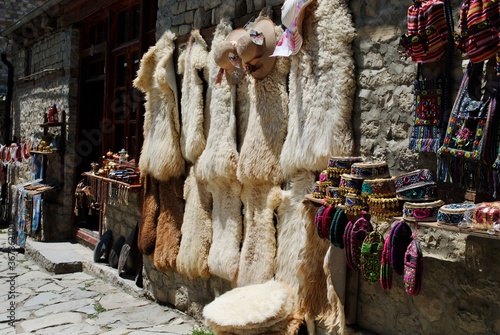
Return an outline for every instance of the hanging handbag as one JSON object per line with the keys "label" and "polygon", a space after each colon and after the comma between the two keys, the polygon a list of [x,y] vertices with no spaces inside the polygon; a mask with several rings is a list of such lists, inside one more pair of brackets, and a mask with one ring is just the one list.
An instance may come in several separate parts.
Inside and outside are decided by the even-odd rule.
{"label": "hanging handbag", "polygon": [[449,120],[443,145],[438,151],[438,179],[442,181],[458,182],[465,188],[474,188],[484,191],[488,191],[490,185],[491,167],[493,163],[497,146],[497,136],[498,120],[497,103],[499,91],[498,86],[500,84],[497,67],[495,66],[495,77],[486,87],[491,87],[491,92],[485,91],[479,99],[471,94],[477,90],[476,85],[481,82],[484,63],[474,64],[471,60],[465,71]]}
{"label": "hanging handbag", "polygon": [[414,62],[425,63],[439,61],[444,56],[449,37],[444,2],[440,0],[428,0],[426,1],[414,0],[412,5],[408,8],[407,15],[407,33],[401,36],[399,44],[400,46],[400,51],[410,57]]}
{"label": "hanging handbag", "polygon": [[423,272],[423,256],[420,244],[419,243],[415,236],[409,245],[404,256],[404,284],[406,293],[413,296],[417,295],[420,291],[422,286]]}
{"label": "hanging handbag", "polygon": [[482,62],[490,58],[500,50],[500,2],[493,0],[465,0],[460,9],[460,20],[459,24],[460,34],[455,35],[455,42],[458,49],[467,55],[471,62],[476,63]]}

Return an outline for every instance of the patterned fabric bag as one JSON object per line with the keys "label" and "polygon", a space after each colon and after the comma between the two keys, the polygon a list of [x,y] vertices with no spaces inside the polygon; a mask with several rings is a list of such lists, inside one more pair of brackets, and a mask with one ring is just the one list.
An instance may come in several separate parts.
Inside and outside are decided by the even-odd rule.
{"label": "patterned fabric bag", "polygon": [[358,270],[361,266],[361,248],[364,240],[369,233],[373,231],[373,228],[370,222],[365,218],[364,214],[352,225],[352,229],[350,230],[348,238],[349,242],[349,248],[346,248],[346,253],[349,253],[352,267],[353,270]]}
{"label": "patterned fabric bag", "polygon": [[467,55],[471,62],[476,63],[482,62],[490,58],[500,50],[500,2],[493,0],[465,0],[460,9],[460,20],[459,24],[460,34],[455,35],[455,42],[459,50]]}
{"label": "patterned fabric bag", "polygon": [[438,177],[440,181],[458,183],[464,188],[475,189],[487,193],[491,193],[491,183],[487,180],[491,180],[492,168],[497,147],[498,118],[497,103],[499,91],[498,60],[492,78],[486,82],[486,88],[479,99],[472,94],[477,91],[483,77],[483,63],[477,64],[469,63],[465,71],[459,91],[449,120],[443,145],[438,152]]}
{"label": "patterned fabric bag", "polygon": [[360,261],[362,274],[365,279],[372,284],[380,280],[380,274],[382,254],[384,247],[384,239],[382,235],[377,231],[372,231],[364,240],[362,244],[361,251],[361,256]]}
{"label": "patterned fabric bag", "polygon": [[410,57],[415,62],[421,63],[436,62],[443,58],[449,38],[444,2],[439,0],[428,0],[426,1],[414,0],[413,5],[408,8],[407,19],[408,30],[406,34],[402,35],[399,42],[400,50]]}
{"label": "patterned fabric bag", "polygon": [[406,293],[415,296],[420,292],[422,286],[423,270],[423,257],[421,248],[419,243],[415,237],[410,244],[409,244],[404,257],[404,284]]}
{"label": "patterned fabric bag", "polygon": [[390,239],[390,262],[395,273],[400,275],[404,275],[404,256],[407,248],[412,238],[411,229],[406,222],[402,221],[398,221],[394,226],[389,235]]}
{"label": "patterned fabric bag", "polygon": [[384,247],[382,253],[381,265],[380,270],[380,283],[383,289],[388,290],[392,288],[392,273],[393,271],[390,262],[390,234],[385,239],[384,243]]}
{"label": "patterned fabric bag", "polygon": [[348,218],[343,209],[337,209],[333,218],[330,229],[330,241],[333,246],[343,249],[344,247],[344,241],[343,237],[348,223]]}
{"label": "patterned fabric bag", "polygon": [[444,97],[445,90],[443,78],[421,80],[420,76],[421,69],[420,64],[417,67],[417,76],[414,82],[414,124],[412,134],[409,143],[409,148],[414,152],[437,152],[441,144],[441,140],[444,131],[443,120],[444,103],[448,97]]}
{"label": "patterned fabric bag", "polygon": [[343,237],[343,242],[345,250],[346,261],[347,265],[350,269],[354,271],[358,269],[354,267],[354,266],[352,258],[351,247],[351,240],[350,238],[354,224],[351,220],[350,220],[346,226]]}

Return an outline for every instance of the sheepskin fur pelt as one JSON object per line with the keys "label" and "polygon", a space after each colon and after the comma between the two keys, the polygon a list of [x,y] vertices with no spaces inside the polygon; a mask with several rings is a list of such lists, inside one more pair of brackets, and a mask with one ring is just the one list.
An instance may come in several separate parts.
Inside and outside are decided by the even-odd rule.
{"label": "sheepskin fur pelt", "polygon": [[176,261],[180,245],[182,220],[184,211],[183,190],[183,186],[184,180],[180,178],[172,178],[166,182],[159,182],[159,192],[160,206],[157,227],[156,243],[154,253],[154,265],[159,271],[166,272],[170,270],[176,270]]}
{"label": "sheepskin fur pelt", "polygon": [[175,34],[167,30],[162,36],[144,55],[141,60],[139,69],[137,73],[137,78],[133,81],[134,86],[145,93],[145,108],[143,136],[144,140],[139,163],[139,167],[142,175],[149,174],[161,181],[166,181],[170,178],[178,177],[184,172],[185,164],[180,147],[180,123],[177,104],[177,89],[175,81],[175,73],[173,59]]}
{"label": "sheepskin fur pelt", "polygon": [[242,231],[242,207],[240,198],[241,186],[236,177],[237,162],[239,154],[237,150],[235,105],[236,101],[236,88],[228,83],[224,75],[220,84],[215,84],[219,70],[214,59],[214,49],[217,44],[224,40],[226,36],[232,29],[229,21],[223,19],[216,28],[209,57],[209,82],[207,94],[207,103],[209,107],[210,123],[206,146],[196,165],[196,174],[203,181],[207,183],[207,187],[212,196],[213,201],[212,216],[212,242],[209,253],[208,260],[209,270],[211,274],[230,281],[234,283],[238,269]]}
{"label": "sheepskin fur pelt", "polygon": [[152,177],[147,175],[142,177],[143,193],[143,200],[141,220],[139,228],[137,244],[140,252],[145,255],[151,255],[154,251],[156,240],[156,231],[159,212],[159,196],[158,181]]}
{"label": "sheepskin fur pelt", "polygon": [[[245,82],[248,87],[248,121],[239,157],[237,175],[238,179],[243,185],[241,197],[244,207],[244,231],[237,286],[262,283],[272,278],[274,274],[274,259],[276,251],[276,237],[274,212],[281,202],[281,190],[280,186],[283,180],[283,176],[279,162],[282,145],[285,139],[288,114],[288,98],[286,80],[289,70],[289,61],[285,58],[278,58],[273,69],[265,79],[257,80],[247,74]],[[282,27],[275,27],[277,41],[283,32]]]}
{"label": "sheepskin fur pelt", "polygon": [[272,280],[264,283],[237,288],[225,293],[206,306],[203,311],[203,315],[207,324],[213,329],[216,334],[259,335],[270,334],[291,335],[296,333],[300,324],[301,320],[296,313],[296,307],[291,296],[290,288],[284,283]]}
{"label": "sheepskin fur pelt", "polygon": [[208,258],[208,263],[210,274],[228,280],[234,287],[236,279],[240,257],[240,249],[242,237],[242,211],[240,198],[241,186],[236,179],[233,183],[223,183],[219,184],[209,183],[207,187],[213,198],[212,217],[212,243],[210,247]]}
{"label": "sheepskin fur pelt", "polygon": [[325,315],[325,319],[324,322],[331,334],[335,330],[337,334],[341,335],[345,333],[345,325],[346,327],[344,305],[336,291],[331,272],[332,265],[332,261],[338,261],[334,266],[339,269],[340,266],[347,267],[344,259],[344,255],[341,249],[338,249],[339,252],[334,253],[333,246],[330,245],[324,260],[324,269],[327,279],[327,298],[329,306],[329,310],[333,312],[331,315]]}
{"label": "sheepskin fur pelt", "polygon": [[199,180],[195,175],[195,168],[191,167],[190,172],[185,182],[184,187],[185,212],[181,229],[182,236],[180,246],[179,253],[177,257],[177,271],[191,279],[200,278],[206,278],[210,277],[208,265],[208,256],[212,239],[212,199],[211,195],[208,191],[205,183]]}
{"label": "sheepskin fur pelt", "polygon": [[[275,185],[280,185],[283,180],[283,174],[279,162],[282,147],[286,136],[288,117],[288,106],[287,77],[290,67],[288,58],[279,57],[276,61],[273,69],[265,79],[257,80],[247,74],[245,82],[248,86],[249,113],[248,122],[239,157],[237,175],[241,183],[245,185],[269,182]],[[275,27],[276,39],[279,40],[283,32],[282,27]]]}
{"label": "sheepskin fur pelt", "polygon": [[267,183],[264,183],[259,185],[243,186],[241,197],[244,207],[244,226],[243,241],[239,266],[238,276],[236,284],[237,287],[253,284],[263,283],[273,278],[275,270],[274,265],[274,260],[276,252],[276,233],[274,215],[274,209],[278,207],[281,201],[281,188]]}
{"label": "sheepskin fur pelt", "polygon": [[208,57],[209,61],[209,82],[207,94],[207,104],[209,105],[210,123],[206,146],[199,159],[197,167],[197,175],[208,182],[217,183],[221,180],[227,182],[231,182],[236,179],[236,170],[239,154],[237,150],[236,135],[236,115],[235,117],[236,88],[228,83],[224,75],[221,84],[216,84],[217,76],[219,72],[219,68],[215,62],[214,57],[214,49],[216,45],[224,40],[226,36],[232,29],[229,21],[223,19],[217,27],[215,32],[211,50]]}
{"label": "sheepskin fur pelt", "polygon": [[290,90],[289,119],[287,137],[282,150],[280,161],[285,175],[290,177],[300,170],[320,171],[326,167],[329,157],[337,155],[350,155],[354,145],[351,120],[356,83],[355,78],[355,68],[351,44],[355,36],[355,30],[347,1],[316,0],[305,9],[305,17],[302,25],[303,45],[298,54],[291,57],[291,67],[289,79]]}
{"label": "sheepskin fur pelt", "polygon": [[191,163],[195,162],[204,150],[206,143],[206,137],[204,129],[204,80],[208,81],[208,54],[207,45],[200,34],[198,30],[193,30],[185,49],[181,53],[178,59],[178,73],[182,75],[181,108],[181,148],[184,158]]}

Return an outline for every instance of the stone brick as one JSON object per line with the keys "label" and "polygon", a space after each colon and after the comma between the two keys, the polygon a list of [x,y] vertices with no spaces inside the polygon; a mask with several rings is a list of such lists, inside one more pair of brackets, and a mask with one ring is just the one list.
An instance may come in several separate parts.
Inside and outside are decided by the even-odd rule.
{"label": "stone brick", "polygon": [[211,22],[211,12],[209,11],[207,12],[202,6],[195,11],[193,21],[193,27],[196,29],[202,29],[210,26]]}
{"label": "stone brick", "polygon": [[204,9],[208,11],[209,10],[215,8],[224,2],[221,0],[203,0]]}
{"label": "stone brick", "polygon": [[190,33],[192,29],[192,25],[189,24],[185,24],[178,27],[178,35],[181,36],[185,35]]}

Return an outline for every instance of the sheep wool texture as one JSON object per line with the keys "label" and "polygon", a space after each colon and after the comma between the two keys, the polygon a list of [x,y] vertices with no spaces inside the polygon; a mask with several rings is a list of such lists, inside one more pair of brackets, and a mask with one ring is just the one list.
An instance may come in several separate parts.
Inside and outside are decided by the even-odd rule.
{"label": "sheep wool texture", "polygon": [[[336,292],[332,278],[331,270],[332,252],[333,245],[332,247],[331,244],[325,256],[324,263],[324,271],[326,275],[327,293],[327,298],[329,306],[329,310],[334,312],[330,314],[325,314],[325,318],[324,322],[327,327],[329,332],[333,333],[335,329],[335,333],[341,335],[345,333],[345,328],[346,324],[345,319],[344,306]],[[338,263],[334,265],[338,266]]]}
{"label": "sheep wool texture", "polygon": [[159,182],[159,194],[160,206],[158,218],[156,237],[156,243],[154,253],[154,265],[159,271],[166,272],[172,270],[176,270],[176,261],[180,245],[181,233],[181,229],[184,211],[183,190],[183,186],[184,180],[180,178],[172,178],[166,182]]}
{"label": "sheep wool texture", "polygon": [[346,1],[316,0],[306,7],[302,27],[303,45],[297,55],[291,57],[291,67],[289,79],[290,90],[289,118],[287,138],[283,146],[280,160],[284,173],[288,177],[301,170],[319,171],[325,168],[330,156],[347,156],[353,151],[354,143],[351,121],[354,95],[356,87],[355,78],[355,67],[351,45],[355,35],[355,30],[351,15]]}
{"label": "sheep wool texture", "polygon": [[137,244],[140,252],[145,255],[151,255],[154,251],[156,240],[156,231],[159,212],[159,196],[158,181],[150,176],[144,176],[142,179],[144,198],[142,207],[141,222],[139,227]]}
{"label": "sheep wool texture", "polygon": [[204,128],[204,94],[203,81],[208,79],[208,54],[207,45],[200,34],[198,30],[193,30],[185,49],[181,53],[178,59],[178,73],[182,75],[181,114],[182,121],[180,142],[182,154],[187,161],[194,163],[204,150],[206,143],[206,138]]}
{"label": "sheep wool texture", "polygon": [[235,114],[236,94],[236,88],[228,83],[224,75],[221,84],[215,84],[219,70],[214,59],[214,50],[216,45],[224,40],[227,35],[232,29],[229,21],[223,19],[216,28],[211,50],[208,57],[209,63],[209,82],[207,96],[207,103],[209,107],[210,123],[206,146],[198,161],[195,171],[201,180],[207,183],[207,187],[213,198],[212,217],[212,243],[209,250],[208,261],[209,270],[211,274],[230,281],[234,283],[237,274],[240,255],[240,249],[242,233],[241,199],[240,201],[241,186],[236,177],[236,172],[238,157],[236,134],[236,118]]}
{"label": "sheep wool texture", "polygon": [[[285,58],[278,58],[273,69],[265,79],[257,80],[247,74],[248,95],[249,99],[248,122],[239,157],[237,175],[238,179],[242,184],[242,190],[241,199],[244,205],[244,230],[238,276],[237,286],[262,283],[272,278],[274,274],[274,260],[276,252],[276,236],[274,212],[281,202],[281,184],[283,176],[279,163],[279,158],[285,137],[288,114],[288,98],[286,81],[289,70],[289,61]],[[283,32],[280,27],[275,27],[277,41]]]}
{"label": "sheep wool texture", "polygon": [[211,216],[212,204],[212,198],[207,189],[206,184],[199,180],[195,175],[195,167],[191,167],[190,172],[186,180],[184,187],[184,198],[186,202],[185,209],[181,231],[182,236],[180,246],[179,253],[177,257],[177,271],[191,279],[200,278],[206,278],[210,277],[208,266],[208,255],[212,239],[212,220]]}
{"label": "sheep wool texture", "polygon": [[135,87],[145,93],[145,109],[143,134],[144,139],[139,162],[139,167],[142,175],[148,174],[161,181],[166,181],[170,178],[179,176],[184,172],[185,162],[181,152],[180,143],[180,123],[177,104],[177,92],[173,56],[175,46],[174,42],[175,36],[171,31],[167,31],[162,36],[144,55],[141,60],[137,76],[133,83]]}

